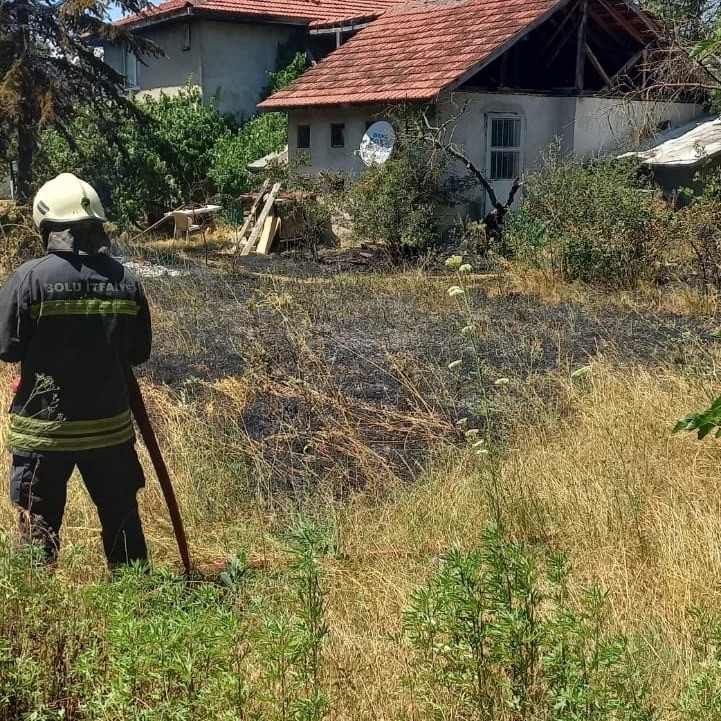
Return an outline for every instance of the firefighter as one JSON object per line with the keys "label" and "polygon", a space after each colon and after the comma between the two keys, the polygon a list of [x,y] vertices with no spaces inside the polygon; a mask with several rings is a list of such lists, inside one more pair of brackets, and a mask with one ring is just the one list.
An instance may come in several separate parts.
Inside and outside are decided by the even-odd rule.
{"label": "firefighter", "polygon": [[11,408],[7,446],[11,450],[10,495],[18,509],[21,543],[39,543],[44,562],[52,566],[57,560],[68,481],[76,465],[99,514],[104,552],[110,567],[147,560],[147,550],[137,504],[137,493],[144,484],[144,475],[135,450],[127,382],[129,367],[148,360],[151,348],[151,323],[147,300],[137,279],[109,254],[110,242],[104,229],[105,213],[95,188],[73,175],[65,172],[41,187],[33,202],[33,217],[47,251],[44,257],[26,262],[10,275],[0,290],[0,361],[20,364],[20,378]]}

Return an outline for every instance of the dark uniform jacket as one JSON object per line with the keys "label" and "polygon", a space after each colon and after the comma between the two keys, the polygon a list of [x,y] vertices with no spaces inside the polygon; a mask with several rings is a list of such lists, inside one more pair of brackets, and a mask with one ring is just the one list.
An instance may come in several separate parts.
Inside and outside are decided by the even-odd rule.
{"label": "dark uniform jacket", "polygon": [[147,301],[138,280],[120,264],[104,252],[107,239],[103,232],[82,235],[79,230],[50,233],[47,256],[27,262],[11,274],[0,290],[0,360],[21,363],[21,382],[11,407],[8,445],[13,451],[46,452],[73,452],[110,447],[134,440],[126,377],[129,366],[141,363],[148,359],[151,347],[151,325]]}

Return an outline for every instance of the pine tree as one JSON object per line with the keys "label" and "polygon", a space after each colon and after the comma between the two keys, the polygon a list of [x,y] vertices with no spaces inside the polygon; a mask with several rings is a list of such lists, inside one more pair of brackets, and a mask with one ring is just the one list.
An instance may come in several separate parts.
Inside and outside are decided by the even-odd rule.
{"label": "pine tree", "polygon": [[[45,128],[53,127],[63,134],[79,106],[90,104],[101,119],[112,106],[119,106],[129,113],[138,114],[136,106],[122,94],[123,77],[100,58],[88,41],[92,38],[114,43],[123,43],[139,57],[159,53],[152,44],[127,32],[124,28],[110,23],[108,0],[0,0],[0,160],[11,152],[17,159],[17,197],[23,202],[30,198],[33,183],[32,170],[40,132]],[[150,7],[149,0],[118,0],[115,4],[125,13],[140,12]]]}

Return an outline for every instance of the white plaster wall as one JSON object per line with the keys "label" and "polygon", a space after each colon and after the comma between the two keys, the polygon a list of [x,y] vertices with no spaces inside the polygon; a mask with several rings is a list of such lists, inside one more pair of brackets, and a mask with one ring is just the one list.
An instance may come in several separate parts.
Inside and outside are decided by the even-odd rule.
{"label": "white plaster wall", "polygon": [[261,99],[261,94],[270,81],[269,74],[276,69],[278,47],[289,39],[295,31],[292,27],[281,25],[250,25],[204,21],[201,24],[202,64],[202,76],[199,80],[206,98],[218,94],[218,108],[221,112],[235,115],[238,119],[249,118],[256,114],[256,105]]}
{"label": "white plaster wall", "polygon": [[[142,33],[143,37],[153,42],[164,51],[166,57],[155,57],[143,56],[144,65],[139,63],[138,72],[139,94],[149,91],[151,95],[158,95],[161,91],[174,95],[186,82],[191,75],[196,84],[200,84],[201,70],[201,32],[200,23],[195,22],[191,23],[191,45],[189,50],[182,50],[186,40],[186,21],[181,21],[176,23],[154,27]],[[123,63],[123,49],[118,46],[106,46],[104,50],[104,61],[121,74],[124,70]]]}
{"label": "white plaster wall", "polygon": [[456,116],[465,105],[465,110],[456,122],[455,141],[465,147],[466,155],[484,170],[488,171],[487,146],[487,127],[489,114],[500,113],[520,117],[523,125],[522,140],[523,170],[532,167],[546,148],[558,137],[563,147],[570,150],[572,146],[574,118],[574,99],[527,95],[464,93],[456,93],[438,107],[441,121]]}
{"label": "white plaster wall", "polygon": [[645,138],[656,131],[660,123],[670,122],[671,127],[677,127],[686,123],[703,114],[703,107],[694,104],[661,102],[657,103],[593,97],[576,99],[573,152],[581,156],[597,156],[618,150],[628,150],[637,149]]}
{"label": "white plaster wall", "polygon": [[[455,122],[453,140],[482,171],[488,172],[487,143],[487,126],[489,113],[513,114],[523,121],[522,171],[532,170],[553,142],[559,142],[561,151],[587,157],[616,150],[635,140],[635,134],[650,117],[656,123],[667,120],[674,126],[679,126],[700,114],[703,109],[693,104],[667,104],[633,103],[601,98],[551,97],[546,96],[483,93],[455,93],[438,101],[437,122],[441,123],[462,113]],[[369,106],[343,108],[299,110],[289,112],[289,150],[291,158],[296,156],[297,126],[304,123],[311,126],[311,151],[300,151],[311,157],[305,172],[314,173],[324,169],[345,171],[357,176],[366,168],[356,153],[368,121],[383,115],[381,108]],[[346,123],[346,148],[330,148],[330,124],[337,122]],[[474,212],[482,215],[489,210],[485,193],[479,188],[470,198],[475,204]],[[510,184],[499,181],[496,185],[499,197],[504,200]],[[458,175],[465,175],[467,170],[459,163],[455,163],[450,171]]]}
{"label": "white plaster wall", "polygon": [[[455,116],[465,107],[464,111],[455,124],[454,141],[465,150],[466,156],[487,175],[489,167],[487,132],[490,114],[506,114],[519,117],[522,122],[522,149],[521,168],[522,172],[533,167],[552,143],[558,141],[562,149],[570,152],[573,146],[575,98],[484,93],[455,93],[450,97],[443,100],[439,106],[440,123]],[[483,214],[490,210],[484,190],[479,187],[471,196],[477,204],[476,213]],[[508,181],[497,181],[493,184],[500,200],[505,201],[512,182]],[[461,176],[466,174],[465,168],[459,163],[455,163],[451,171]],[[515,200],[520,200],[520,193]]]}
{"label": "white plaster wall", "polygon": [[[254,116],[262,92],[269,83],[269,74],[276,69],[278,45],[288,40],[294,31],[293,27],[278,25],[248,25],[229,22],[225,23],[193,19],[191,23],[191,36],[190,49],[183,50],[186,40],[186,21],[148,28],[142,35],[155,43],[164,51],[165,57],[144,57],[145,65],[139,65],[139,95],[146,94],[156,96],[163,92],[172,96],[192,77],[193,83],[199,86],[206,100],[217,94],[219,110],[241,119]],[[123,73],[123,55],[121,47],[105,47],[105,61],[119,72]]]}
{"label": "white plaster wall", "polygon": [[[357,153],[368,122],[379,119],[380,108],[370,106],[359,106],[350,108],[322,109],[303,111],[290,111],[289,116],[289,157],[295,157],[299,152],[309,158],[309,164],[301,169],[306,172],[315,173],[321,170],[343,171],[358,176],[366,167]],[[331,148],[331,127],[332,123],[345,123],[345,148]],[[311,125],[310,150],[297,150],[297,127],[304,124]]]}

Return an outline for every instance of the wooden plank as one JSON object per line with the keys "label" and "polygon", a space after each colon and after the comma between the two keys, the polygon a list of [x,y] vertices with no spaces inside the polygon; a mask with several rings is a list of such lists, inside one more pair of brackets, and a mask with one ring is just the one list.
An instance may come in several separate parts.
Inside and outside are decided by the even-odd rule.
{"label": "wooden plank", "polygon": [[257,254],[266,255],[270,251],[279,232],[281,223],[280,217],[276,216],[269,216],[265,221],[260,241],[256,250]]}
{"label": "wooden plank", "polygon": [[[575,14],[575,7],[572,5],[546,44],[541,52],[541,57],[544,57],[549,50],[556,45],[557,38],[568,22]],[[561,45],[565,44],[565,42]]]}
{"label": "wooden plank", "polygon": [[584,87],[585,65],[585,53],[587,29],[588,17],[587,9],[588,5],[588,0],[582,0],[580,5],[581,17],[578,29],[576,60],[576,79],[575,84],[578,91],[583,91]]}
{"label": "wooden plank", "polygon": [[568,43],[572,36],[572,33],[570,33],[560,38],[552,55],[545,62],[546,69],[550,67],[563,49]]}
{"label": "wooden plank", "polygon": [[242,241],[254,217],[260,203],[269,184],[269,179],[266,178],[258,195],[254,202],[249,214],[238,235],[238,242],[232,247],[231,252],[237,252]]}
{"label": "wooden plank", "polygon": [[612,83],[611,79],[605,71],[603,67],[595,54],[592,50],[589,45],[585,45],[585,50],[586,54],[597,71],[605,83],[606,87],[611,87]]}
{"label": "wooden plank", "polygon": [[612,80],[614,82],[634,68],[638,63],[644,57],[646,53],[646,48],[643,48],[636,53],[635,53],[627,63],[613,75]]}
{"label": "wooden plank", "polygon": [[599,0],[600,5],[609,13],[615,21],[625,29],[627,33],[633,37],[636,41],[645,46],[647,45],[647,41],[641,34],[628,20],[624,18],[612,4],[611,2],[606,2],[606,0]]}
{"label": "wooden plank", "polygon": [[249,254],[257,242],[266,219],[272,210],[276,198],[280,190],[281,185],[279,182],[274,184],[252,232],[246,244],[243,248],[240,254],[244,256]]}

